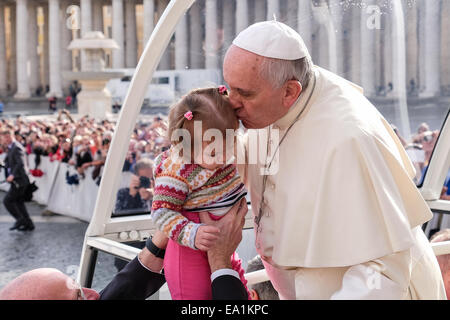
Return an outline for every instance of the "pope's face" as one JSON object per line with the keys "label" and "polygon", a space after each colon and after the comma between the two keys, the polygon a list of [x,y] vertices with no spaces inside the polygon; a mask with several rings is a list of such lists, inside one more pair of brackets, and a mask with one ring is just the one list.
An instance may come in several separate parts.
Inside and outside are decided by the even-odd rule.
{"label": "pope's face", "polygon": [[230,101],[236,113],[236,115],[246,128],[252,129],[263,128],[273,123],[282,117],[289,110],[282,106],[285,88],[274,88],[267,80],[260,76],[260,69],[262,57],[235,46],[231,46],[225,57],[223,68],[224,79],[227,83],[230,89],[229,93]]}

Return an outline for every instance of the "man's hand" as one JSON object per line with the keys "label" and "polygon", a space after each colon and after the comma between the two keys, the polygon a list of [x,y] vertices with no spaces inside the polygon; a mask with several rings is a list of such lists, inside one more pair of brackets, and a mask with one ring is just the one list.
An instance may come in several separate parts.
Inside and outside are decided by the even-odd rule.
{"label": "man's hand", "polygon": [[84,163],[81,167],[82,169],[86,169],[92,165],[92,163],[91,162],[88,162]]}
{"label": "man's hand", "polygon": [[12,181],[13,183],[14,177],[13,175],[9,175],[6,180],[6,181],[11,183]]}
{"label": "man's hand", "polygon": [[[146,267],[154,272],[159,273],[163,266],[163,259],[155,256],[145,247],[139,254],[139,259]],[[166,235],[161,231],[157,230],[154,235],[152,239],[153,244],[161,249],[165,249],[168,243],[168,239]]]}
{"label": "man's hand", "polygon": [[142,200],[148,200],[152,198],[153,196],[153,189],[149,188],[140,188],[139,191],[140,196]]}
{"label": "man's hand", "polygon": [[220,231],[217,227],[207,225],[205,226],[200,226],[197,230],[197,232],[195,238],[195,247],[200,250],[204,251],[208,251],[214,244],[215,242],[218,238]]}
{"label": "man's hand", "polygon": [[220,232],[214,246],[208,250],[208,259],[212,273],[213,272],[220,269],[231,269],[231,256],[235,251],[242,239],[242,231],[245,221],[245,216],[248,211],[247,203],[244,197],[240,202],[234,205],[232,209],[219,221],[213,221],[209,216],[207,212],[200,213],[200,219],[202,223],[214,226],[220,229]]}
{"label": "man's hand", "polygon": [[448,195],[447,194],[448,188],[445,186],[444,186],[441,192],[440,199],[443,200],[450,200],[450,196]]}

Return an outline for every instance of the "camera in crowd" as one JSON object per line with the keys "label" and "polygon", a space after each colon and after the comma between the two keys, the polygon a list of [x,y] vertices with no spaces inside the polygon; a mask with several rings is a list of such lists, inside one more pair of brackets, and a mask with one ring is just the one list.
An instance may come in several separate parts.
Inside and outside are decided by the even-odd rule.
{"label": "camera in crowd", "polygon": [[141,188],[150,188],[150,180],[149,178],[144,176],[140,176],[139,178],[140,180],[140,184],[138,188],[138,189]]}
{"label": "camera in crowd", "polygon": [[425,142],[429,142],[433,140],[433,132],[431,131],[426,131],[425,133],[424,131],[423,138]]}

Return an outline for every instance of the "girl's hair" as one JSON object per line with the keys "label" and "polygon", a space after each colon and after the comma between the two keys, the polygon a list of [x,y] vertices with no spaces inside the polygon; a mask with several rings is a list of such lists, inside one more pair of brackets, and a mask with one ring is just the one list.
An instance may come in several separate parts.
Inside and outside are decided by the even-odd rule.
{"label": "girl's hair", "polygon": [[[168,118],[169,122],[168,133],[168,138],[174,145],[180,141],[172,141],[172,135],[175,130],[180,129],[184,129],[188,130],[193,141],[194,133],[194,121],[201,121],[203,130],[212,129],[219,129],[225,138],[227,129],[231,129],[236,130],[239,126],[238,120],[232,107],[227,94],[221,94],[218,87],[213,88],[197,89],[190,92],[182,97],[180,101],[173,105],[170,109]],[[190,111],[193,117],[189,120],[184,115]]]}

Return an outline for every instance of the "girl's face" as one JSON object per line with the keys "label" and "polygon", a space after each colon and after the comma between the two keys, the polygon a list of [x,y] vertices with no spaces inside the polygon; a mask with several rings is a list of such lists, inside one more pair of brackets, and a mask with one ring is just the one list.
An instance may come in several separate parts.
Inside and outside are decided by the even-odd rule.
{"label": "girl's face", "polygon": [[224,166],[230,164],[234,157],[235,153],[235,142],[227,148],[227,144],[225,140],[220,141],[222,142],[211,142],[203,141],[202,146],[201,154],[194,158],[194,162],[204,168],[210,170],[214,170]]}

